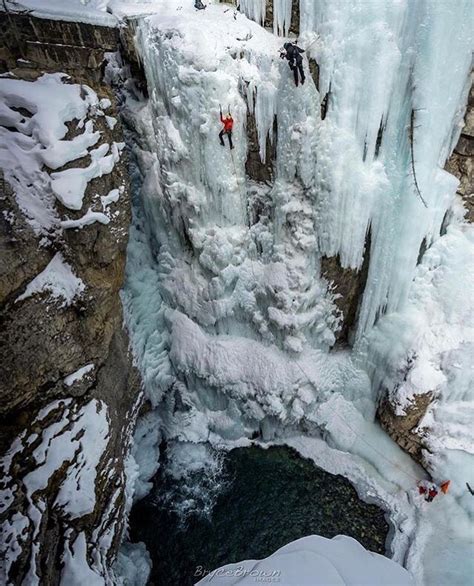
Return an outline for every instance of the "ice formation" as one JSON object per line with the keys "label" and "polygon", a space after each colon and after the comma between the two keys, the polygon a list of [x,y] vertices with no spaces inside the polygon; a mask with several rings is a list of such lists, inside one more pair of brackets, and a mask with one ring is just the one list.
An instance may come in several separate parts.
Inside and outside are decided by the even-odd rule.
{"label": "ice formation", "polygon": [[[416,494],[416,482],[425,475],[374,423],[376,391],[382,386],[392,392],[399,381],[400,364],[415,352],[419,360],[406,395],[436,385],[440,395],[457,373],[449,373],[446,353],[469,352],[471,305],[452,304],[453,288],[470,287],[472,274],[463,270],[473,233],[463,221],[456,198],[457,180],[442,169],[457,138],[465,104],[471,55],[470,4],[461,0],[453,7],[434,2],[384,4],[372,1],[350,5],[345,2],[300,0],[300,44],[319,65],[319,92],[312,80],[295,89],[286,63],[277,58],[282,39],[262,28],[266,2],[241,2],[241,8],[255,22],[214,3],[201,12],[173,3],[155,2],[159,14],[137,22],[137,41],[151,94],[147,104],[129,100],[126,111],[141,139],[134,155],[139,172],[124,300],[135,352],[151,405],[158,406],[155,423],[169,439],[191,442],[209,441],[216,446],[244,445],[256,432],[264,442],[281,441],[292,444],[317,463],[352,478],[362,495],[375,499],[390,512],[395,528],[391,549],[394,559],[405,564],[421,584],[455,575],[461,583],[470,570],[467,564],[437,564],[431,534],[448,509],[451,513],[449,550],[465,552],[469,505],[463,492],[446,496],[429,511]],[[359,313],[353,349],[328,353],[340,324],[328,282],[319,277],[321,256],[338,256],[342,266],[358,269],[370,253],[369,273]],[[458,464],[458,487],[473,441],[461,420],[450,452],[436,448],[431,472],[439,479]],[[468,390],[463,398],[450,391],[432,408],[433,441],[439,446],[457,420],[450,412],[453,402],[473,400]],[[271,185],[248,176],[245,167],[252,116],[263,163],[275,155]],[[218,145],[219,106],[233,109],[235,149],[232,153]],[[148,447],[149,459],[139,456],[150,472],[160,438],[149,417],[136,439]],[[286,33],[291,2],[274,2],[275,32]],[[299,435],[304,427],[325,439],[320,442]],[[446,266],[444,279],[434,275],[439,264]],[[328,108],[323,120],[319,108],[325,98]],[[442,338],[448,322],[454,335]],[[427,250],[419,265],[420,249]]]}
{"label": "ice formation", "polygon": [[[347,475],[365,498],[373,499],[388,511],[394,526],[390,554],[409,569],[418,584],[464,583],[471,574],[468,551],[473,499],[464,489],[474,450],[468,417],[474,397],[469,361],[472,351],[472,301],[461,294],[472,287],[472,227],[464,222],[456,194],[457,180],[442,168],[459,135],[466,100],[472,45],[472,2],[396,1],[299,0],[300,44],[319,67],[319,88],[308,74],[307,84],[295,89],[288,66],[277,54],[289,27],[294,0],[274,0],[274,34],[264,27],[266,0],[240,0],[241,13],[215,2],[199,13],[181,0],[157,0],[147,3],[96,0],[81,16],[99,24],[106,6],[119,17],[135,13],[136,43],[147,77],[149,101],[126,96],[123,114],[135,134],[133,181],[136,193],[123,301],[135,356],[152,409],[139,423],[128,470],[140,498],[150,487],[149,478],[157,471],[160,440],[201,443],[222,447],[248,444],[256,434],[261,442],[286,442],[328,470]],[[425,473],[385,435],[374,421],[377,393],[382,387],[399,398],[399,410],[407,408],[414,395],[430,391],[437,398],[423,423],[430,428],[430,473],[437,479],[453,478],[452,492],[429,505],[417,496],[416,483]],[[64,127],[56,119],[41,154],[50,162],[33,157],[37,133],[45,130],[38,113],[25,122],[14,109],[25,97],[20,81],[0,79],[0,91],[5,99],[13,87],[15,100],[0,112],[18,132],[5,135],[22,158],[22,143],[31,145],[26,165],[41,182],[52,180],[57,198],[77,210],[85,182],[104,171],[120,146],[100,147],[72,191],[64,190],[72,174],[44,177],[39,163],[62,166]],[[371,258],[351,349],[333,349],[340,320],[328,282],[320,276],[322,256],[337,257],[344,268],[360,269],[366,257]],[[35,208],[19,177],[19,204],[39,231],[57,225],[49,200]],[[271,182],[248,176],[245,165],[254,124],[261,162],[271,166]],[[235,151],[221,148],[218,141],[220,106],[233,112]],[[71,85],[61,90],[60,79],[45,76],[41,84],[56,84],[83,118],[94,94],[81,100]],[[142,548],[126,546],[121,552],[122,569],[129,558],[143,577],[148,567]],[[83,539],[79,534],[65,549],[70,568],[82,568]],[[85,122],[83,136],[69,145],[75,155],[97,144],[93,126]],[[102,211],[89,212],[69,228],[91,221],[104,221],[117,193],[102,198]],[[37,10],[58,11],[59,1],[37,4]],[[118,62],[110,65],[109,77],[121,76]],[[70,18],[77,18],[78,2],[70,3]],[[445,541],[437,540],[440,525],[445,527]],[[11,530],[21,534],[23,519]],[[26,123],[36,132],[24,133]]]}
{"label": "ice formation", "polygon": [[[233,585],[251,586],[257,582],[277,582],[283,586],[336,586],[351,585],[378,586],[382,584],[390,584],[400,586],[412,586],[414,583],[407,571],[397,564],[383,556],[367,551],[354,539],[344,536],[339,536],[329,539],[317,536],[308,536],[284,546],[263,560],[251,560],[227,565],[210,571],[197,585],[214,584],[218,586]],[[197,569],[197,575],[201,576],[203,572],[202,567]]]}

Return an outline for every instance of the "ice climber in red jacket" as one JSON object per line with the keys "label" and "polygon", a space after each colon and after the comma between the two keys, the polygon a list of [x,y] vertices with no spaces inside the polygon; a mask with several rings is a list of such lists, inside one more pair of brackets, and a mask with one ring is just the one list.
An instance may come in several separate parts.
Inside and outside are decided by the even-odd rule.
{"label": "ice climber in red jacket", "polygon": [[220,111],[220,119],[224,126],[219,134],[219,138],[222,146],[226,146],[225,145],[223,137],[226,134],[228,138],[231,151],[233,149],[232,136],[232,132],[234,121],[230,113],[230,112],[224,117],[221,109]]}

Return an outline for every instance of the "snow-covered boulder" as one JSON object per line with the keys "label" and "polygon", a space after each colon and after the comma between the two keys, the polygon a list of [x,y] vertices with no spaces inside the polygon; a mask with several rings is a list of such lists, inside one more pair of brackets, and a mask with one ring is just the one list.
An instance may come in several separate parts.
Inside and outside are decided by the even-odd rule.
{"label": "snow-covered boulder", "polygon": [[[211,572],[196,584],[201,585],[211,583],[215,586],[228,586],[239,584],[239,586],[254,585],[256,581],[268,583],[276,582],[281,586],[363,586],[378,586],[383,583],[393,586],[409,586],[414,584],[410,574],[402,567],[384,556],[368,551],[353,538],[340,535],[330,539],[314,535],[299,539],[284,546],[268,557],[262,560],[250,560],[225,566]],[[198,567],[197,574],[201,571],[205,571]]]}

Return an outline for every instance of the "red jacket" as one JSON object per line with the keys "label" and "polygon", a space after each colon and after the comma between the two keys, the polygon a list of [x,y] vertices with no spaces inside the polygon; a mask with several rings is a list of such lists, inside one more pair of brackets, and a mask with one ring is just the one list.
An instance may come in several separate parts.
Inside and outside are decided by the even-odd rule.
{"label": "red jacket", "polygon": [[224,129],[227,133],[228,132],[232,131],[233,127],[234,121],[232,117],[226,118],[221,115],[221,121],[224,125]]}

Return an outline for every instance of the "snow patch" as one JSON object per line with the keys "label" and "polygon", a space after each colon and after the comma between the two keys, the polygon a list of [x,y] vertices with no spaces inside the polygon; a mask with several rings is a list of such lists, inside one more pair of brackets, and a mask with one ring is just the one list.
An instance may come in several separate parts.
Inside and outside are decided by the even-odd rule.
{"label": "snow patch", "polygon": [[91,586],[104,586],[104,579],[90,568],[88,561],[87,543],[85,535],[82,531],[76,538],[73,543],[66,542],[65,549],[62,559],[64,566],[61,575],[61,583],[73,586],[83,586],[87,584]]}
{"label": "snow patch", "polygon": [[119,199],[121,194],[124,192],[124,187],[119,187],[121,188],[111,190],[107,195],[103,196],[100,197],[103,210],[105,212],[112,203],[116,203]]}
{"label": "snow patch", "polygon": [[[56,173],[51,173],[51,188],[56,196],[63,205],[73,210],[80,210],[82,207],[83,200],[88,183],[93,179],[101,177],[112,172],[113,168],[120,157],[120,150],[116,142],[111,147],[106,142],[89,153],[93,162],[87,167],[83,168],[72,168]],[[107,153],[111,150],[110,154]]]}
{"label": "snow patch", "polygon": [[61,227],[65,229],[81,229],[86,226],[98,222],[102,224],[106,225],[110,222],[110,218],[105,214],[101,212],[97,212],[89,208],[85,215],[78,219],[74,220],[65,220],[60,223]]}
{"label": "snow patch", "polygon": [[85,288],[83,281],[74,274],[70,265],[64,259],[61,253],[58,252],[43,271],[36,276],[27,286],[25,292],[16,299],[16,302],[26,299],[35,294],[47,291],[53,299],[57,299],[62,298],[61,308],[71,305],[75,298],[81,295]]}
{"label": "snow patch", "polygon": [[79,22],[101,26],[116,27],[119,23],[117,19],[114,15],[107,12],[109,0],[68,0],[68,3],[63,0],[20,0],[14,4],[8,4],[8,9],[12,11],[26,9],[31,11],[32,15],[41,18],[66,21]]}
{"label": "snow patch", "polygon": [[[2,103],[0,110],[0,166],[3,170],[5,179],[12,187],[20,208],[37,234],[51,230],[57,222],[57,214],[54,204],[54,198],[50,188],[50,178],[43,166],[55,169],[87,153],[87,149],[95,144],[99,138],[99,133],[93,131],[92,121],[85,122],[84,132],[70,141],[62,140],[67,132],[66,123],[76,119],[81,120],[85,118],[89,108],[97,102],[97,96],[91,89],[84,86],[85,96],[81,97],[81,87],[77,84],[64,83],[65,74],[45,74],[33,82],[4,78],[0,78],[0,96]],[[18,108],[26,109],[28,115],[19,114]]]}
{"label": "snow patch", "polygon": [[[57,73],[44,75],[32,82],[4,77],[0,79],[0,167],[3,171],[5,179],[12,187],[19,207],[37,235],[50,232],[59,224],[63,227],[81,227],[93,221],[109,222],[103,215],[87,215],[81,220],[73,220],[60,223],[55,204],[55,197],[65,206],[74,210],[81,210],[86,189],[90,181],[110,173],[120,158],[123,147],[123,143],[102,144],[94,149],[100,138],[100,132],[94,130],[94,121],[86,117],[99,115],[98,106],[110,107],[110,99],[99,100],[95,92],[86,85],[65,83],[67,78],[66,74]],[[74,167],[61,171],[56,171],[68,163],[89,156],[92,160],[87,167]],[[69,129],[67,124],[74,121],[81,132],[69,140],[64,139]],[[112,117],[107,123],[113,128],[114,123]]]}
{"label": "snow patch", "polygon": [[94,370],[95,366],[93,363],[91,363],[80,368],[74,372],[64,378],[64,384],[69,387],[73,385],[76,382],[81,381],[84,377],[86,375],[93,370]]}

